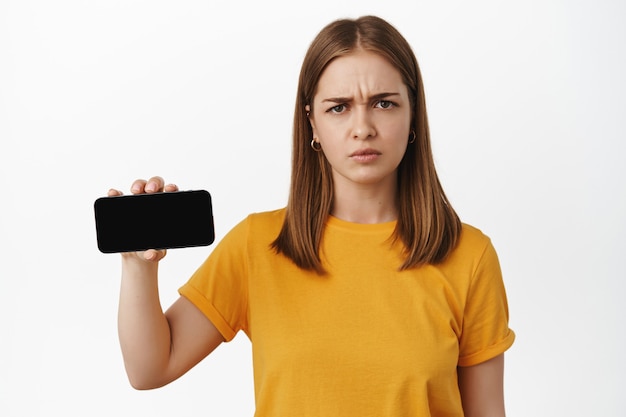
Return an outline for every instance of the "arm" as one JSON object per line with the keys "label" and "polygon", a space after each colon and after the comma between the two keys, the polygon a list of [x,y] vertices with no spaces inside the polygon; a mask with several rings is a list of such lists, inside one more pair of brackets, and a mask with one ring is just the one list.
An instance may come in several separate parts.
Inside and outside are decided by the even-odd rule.
{"label": "arm", "polygon": [[458,379],[464,412],[466,417],[505,417],[503,384],[504,364],[504,354],[501,355],[482,363],[472,366],[458,368]]}
{"label": "arm", "polygon": [[[164,314],[160,304],[158,289],[158,263],[165,255],[165,251],[151,250],[144,252],[122,254],[122,277],[118,316],[118,332],[126,370],[132,386],[138,389],[149,389],[163,386],[181,376],[216,348],[223,340],[222,336],[208,319],[188,300],[181,297]],[[133,193],[165,191],[176,191],[176,186],[163,187],[163,179],[156,177],[148,181],[136,181],[132,186]],[[109,195],[122,194],[115,190],[110,190]]]}
{"label": "arm", "polygon": [[224,339],[210,321],[187,299],[180,297],[164,314],[160,305],[155,272],[141,271],[128,264],[124,268],[120,297],[118,320],[118,332],[127,375],[132,386],[137,389],[149,389],[161,387],[176,379],[185,373],[215,349]]}

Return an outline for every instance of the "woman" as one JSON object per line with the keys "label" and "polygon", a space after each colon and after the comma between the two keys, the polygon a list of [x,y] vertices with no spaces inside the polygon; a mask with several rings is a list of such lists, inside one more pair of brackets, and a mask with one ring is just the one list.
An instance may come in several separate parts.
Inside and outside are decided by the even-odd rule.
{"label": "woman", "polygon": [[[471,226],[461,223],[442,191],[432,158],[422,82],[418,65],[410,46],[397,30],[380,18],[369,16],[355,20],[341,19],[326,26],[312,42],[301,69],[294,119],[292,182],[287,208],[251,215],[230,231],[180,291],[180,298],[163,314],[158,297],[157,270],[163,251],[124,254],[119,315],[119,334],[130,384],[139,389],[156,388],[177,379],[224,341],[229,341],[242,329],[252,341],[257,416],[504,416],[503,385],[503,354],[512,344],[515,336],[509,328],[506,297],[495,250],[486,236]],[[178,190],[156,176],[148,181],[136,180],[131,187],[133,194]],[[122,194],[112,189],[108,195]]]}

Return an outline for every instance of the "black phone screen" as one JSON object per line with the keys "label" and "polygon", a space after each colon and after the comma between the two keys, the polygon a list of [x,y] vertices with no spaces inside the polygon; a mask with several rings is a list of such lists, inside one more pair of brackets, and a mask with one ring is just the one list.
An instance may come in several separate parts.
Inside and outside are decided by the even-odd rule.
{"label": "black phone screen", "polygon": [[97,198],[94,205],[98,249],[104,253],[112,253],[158,249],[178,248],[210,245],[215,239],[211,195],[205,190],[191,191],[165,192],[150,194],[129,195]]}

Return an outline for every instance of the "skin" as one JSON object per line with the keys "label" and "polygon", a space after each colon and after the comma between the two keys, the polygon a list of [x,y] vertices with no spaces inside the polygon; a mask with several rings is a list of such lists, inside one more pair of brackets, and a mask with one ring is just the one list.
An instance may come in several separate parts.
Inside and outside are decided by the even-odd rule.
{"label": "skin", "polygon": [[307,106],[313,133],[332,168],[333,183],[335,191],[331,214],[344,220],[361,223],[377,223],[394,220],[397,214],[395,202],[397,168],[406,150],[410,131],[411,109],[408,90],[399,73],[387,60],[376,54],[360,50],[331,62],[320,77],[312,108]]}
{"label": "skin", "polygon": [[[410,132],[411,112],[408,92],[397,70],[379,55],[359,50],[333,61],[322,74],[312,106],[306,106],[313,132],[331,166],[335,193],[332,214],[344,220],[362,223],[378,223],[397,219],[397,210],[395,204],[397,169],[406,149]],[[122,254],[122,278],[119,307],[118,329],[126,370],[132,386],[138,389],[149,389],[163,386],[181,376],[225,341],[212,323],[188,300],[181,296],[165,313],[161,308],[157,285],[158,262],[166,255],[165,251],[148,250],[144,252]],[[503,383],[504,355],[474,366],[458,368],[459,387],[466,417],[504,417]],[[154,177],[149,180],[136,180],[131,187],[132,194],[178,191],[178,186],[171,184],[166,185],[161,177]],[[121,195],[120,191],[111,189],[108,196]]]}
{"label": "skin", "polygon": [[505,410],[503,386],[504,362],[504,354],[501,355],[477,365],[466,367],[458,367],[458,375],[459,385],[465,417],[505,417]]}
{"label": "skin", "polygon": [[[137,389],[151,389],[165,385],[181,376],[216,348],[224,339],[210,321],[188,300],[181,297],[164,313],[160,304],[158,289],[158,262],[166,255],[166,251],[149,250],[144,252],[126,253],[122,255],[122,275],[118,315],[118,332],[127,374],[131,385]],[[135,194],[178,191],[178,186],[171,184],[165,186],[162,177],[153,177],[149,181],[137,180],[131,185],[131,192]],[[109,196],[122,195],[120,191],[112,189],[108,191]]]}

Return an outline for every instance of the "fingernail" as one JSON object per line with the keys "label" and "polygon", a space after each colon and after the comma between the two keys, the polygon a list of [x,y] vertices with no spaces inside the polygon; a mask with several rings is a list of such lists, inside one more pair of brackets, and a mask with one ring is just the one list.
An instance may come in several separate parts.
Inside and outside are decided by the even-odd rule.
{"label": "fingernail", "polygon": [[148,183],[145,188],[146,191],[151,192],[155,191],[156,189],[156,185],[153,183]]}

